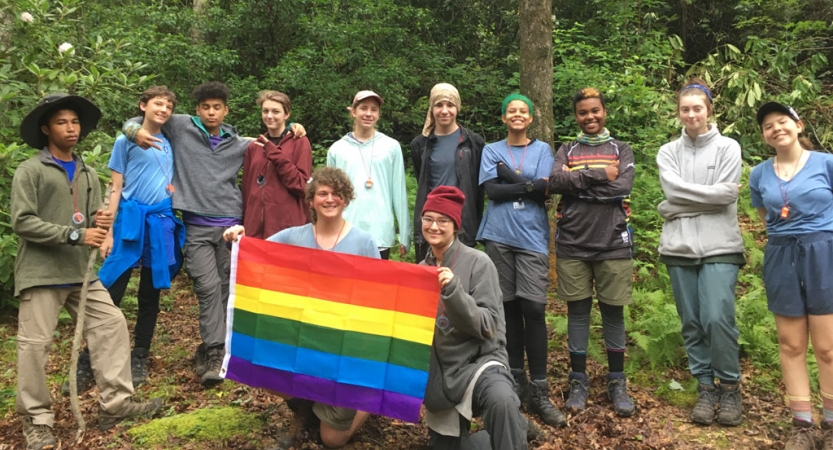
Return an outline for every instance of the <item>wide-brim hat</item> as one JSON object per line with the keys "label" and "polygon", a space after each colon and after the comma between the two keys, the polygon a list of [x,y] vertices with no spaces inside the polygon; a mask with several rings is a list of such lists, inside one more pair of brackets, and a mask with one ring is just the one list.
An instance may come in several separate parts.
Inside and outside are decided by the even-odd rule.
{"label": "wide-brim hat", "polygon": [[757,123],[761,126],[766,116],[774,112],[777,112],[786,115],[797,122],[801,120],[795,110],[791,106],[772,101],[774,102],[769,102],[761,106],[758,110],[756,115]]}
{"label": "wide-brim hat", "polygon": [[48,113],[57,109],[71,109],[78,113],[80,122],[79,142],[96,127],[101,117],[101,110],[91,102],[83,97],[61,93],[54,93],[48,95],[39,101],[37,105],[23,120],[20,127],[20,138],[28,145],[39,150],[48,144],[48,139],[40,128],[42,118]]}

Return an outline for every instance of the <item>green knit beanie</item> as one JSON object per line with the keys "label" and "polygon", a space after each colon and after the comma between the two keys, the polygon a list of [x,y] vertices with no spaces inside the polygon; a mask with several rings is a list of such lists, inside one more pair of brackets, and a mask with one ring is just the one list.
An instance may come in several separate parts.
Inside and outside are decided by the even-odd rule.
{"label": "green knit beanie", "polygon": [[504,116],[506,115],[506,111],[509,103],[513,101],[518,100],[522,101],[528,105],[529,111],[529,115],[532,116],[534,115],[534,107],[532,101],[527,97],[519,93],[512,93],[503,100],[502,105],[501,115]]}

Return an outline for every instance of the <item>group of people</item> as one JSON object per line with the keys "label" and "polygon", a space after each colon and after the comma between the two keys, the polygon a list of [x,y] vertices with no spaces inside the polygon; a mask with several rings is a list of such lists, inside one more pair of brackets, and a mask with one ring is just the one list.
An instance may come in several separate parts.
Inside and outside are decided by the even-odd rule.
{"label": "group of people", "polygon": [[[230,92],[221,82],[208,82],[193,90],[197,115],[173,114],[177,96],[164,86],[149,87],[139,99],[140,116],[127,121],[111,152],[112,192],[104,209],[96,173],[72,150],[96,125],[101,111],[85,98],[63,94],[47,95],[25,118],[20,128],[23,141],[41,152],[18,167],[13,180],[11,221],[21,241],[15,268],[16,295],[20,296],[17,408],[29,449],[52,449],[56,444],[44,367],[60,308],[76,314],[89,248],[98,248],[105,262],[89,291],[85,334],[89,346],[79,358],[78,390],[97,382],[101,390],[99,426],[107,430],[124,418],[151,415],[161,408],[161,400],[133,401],[133,389],[147,380],[149,352],[159,310],[159,296],[183,264],[199,301],[200,343],[194,355],[196,375],[206,389],[221,383],[230,264],[228,244],[242,235],[305,247],[387,259],[392,249],[404,257],[413,238],[417,263],[436,267],[441,291],[424,404],[432,448],[526,448],[537,427],[520,413],[523,407],[550,426],[567,426],[567,416],[551,401],[547,370],[548,344],[545,313],[548,297],[551,198],[558,194],[556,241],[557,297],[567,303],[570,374],[565,409],[574,414],[586,409],[590,388],[586,359],[594,295],[598,301],[608,362],[607,393],[616,414],[627,418],[636,412],[624,374],[626,340],[624,307],[632,302],[632,237],[629,202],[635,173],[633,150],[606,129],[607,104],[600,90],[590,87],[578,90],[571,100],[580,133],[554,153],[548,144],[527,136],[534,117],[534,103],[520,93],[507,96],[500,107],[507,138],[490,144],[456,121],[462,105],[457,88],[444,82],[432,87],[423,131],[409,144],[417,187],[414,216],[409,215],[403,153],[398,142],[375,129],[385,101],[373,91],[359,91],[349,106],[353,129],[329,148],[326,167],[313,171],[311,147],[303,126],[290,122],[291,101],[285,93],[264,90],[257,99],[266,132],[252,140],[225,123]],[[742,422],[738,334],[734,306],[738,271],[746,261],[736,212],[742,156],[737,142],[721,135],[713,121],[713,97],[705,82],[693,78],[677,93],[677,112],[683,124],[682,137],[661,147],[657,159],[665,200],[657,206],[665,221],[659,251],[670,275],[692,376],[698,380],[698,401],[690,417],[694,423],[734,426]],[[763,267],[769,307],[776,316],[783,372],[795,431],[786,449],[810,449],[816,444],[805,355],[810,335],[816,348],[824,408],[825,450],[833,448],[833,341],[823,331],[833,303],[822,275],[833,265],[832,159],[811,150],[800,136],[804,126],[793,109],[775,102],[762,106],[757,117],[764,139],[778,155],[753,169],[749,188],[770,236]],[[282,395],[296,418],[280,445],[291,447],[297,427],[317,421],[324,445],[341,447],[360,429],[368,414]],[[135,268],[140,270],[137,319],[131,352],[126,322],[118,307]],[[482,416],[486,432],[469,435],[470,420]]]}

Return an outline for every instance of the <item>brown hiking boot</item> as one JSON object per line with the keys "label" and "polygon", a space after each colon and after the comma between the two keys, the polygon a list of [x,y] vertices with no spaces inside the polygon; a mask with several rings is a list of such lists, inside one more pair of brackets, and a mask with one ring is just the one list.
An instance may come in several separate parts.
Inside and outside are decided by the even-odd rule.
{"label": "brown hiking boot", "polygon": [[741,392],[737,383],[733,384],[725,383],[721,382],[719,389],[719,401],[716,421],[721,425],[726,426],[739,426],[742,422],[742,411]]}
{"label": "brown hiking boot", "polygon": [[194,358],[195,372],[200,379],[205,373],[207,369],[207,363],[206,346],[204,343],[200,343],[195,353]]}
{"label": "brown hiking boot", "polygon": [[715,386],[700,383],[698,386],[698,400],[691,414],[691,421],[698,424],[707,426],[713,423],[716,413],[716,407],[718,403],[718,392]]}
{"label": "brown hiking boot", "polygon": [[823,432],[822,437],[822,450],[833,450],[833,423],[830,422],[822,421],[821,427]]}
{"label": "brown hiking boot", "polygon": [[143,402],[136,402],[132,397],[128,397],[114,412],[107,412],[100,409],[99,416],[99,429],[102,431],[107,431],[123,420],[132,418],[151,417],[162,408],[162,400],[158,398],[151,399]]}
{"label": "brown hiking boot", "polygon": [[51,450],[55,448],[57,442],[52,432],[52,428],[47,425],[38,425],[33,423],[33,418],[29,416],[23,418],[23,433],[27,443],[27,450]]}
{"label": "brown hiking boot", "polygon": [[313,411],[314,401],[303,399],[297,397],[286,400],[285,403],[293,413],[293,417],[291,422],[282,435],[277,438],[277,445],[269,450],[287,450],[291,448],[297,448],[300,441],[300,436],[305,429],[310,429],[317,426],[321,423]]}
{"label": "brown hiking boot", "polygon": [[806,422],[794,419],[792,420],[793,432],[784,448],[786,450],[814,450],[816,441],[815,428],[814,424],[811,422]]}
{"label": "brown hiking boot", "polygon": [[[80,352],[77,365],[76,378],[77,391],[79,395],[84,392],[92,388],[95,384],[95,378],[93,370],[91,366],[91,362],[88,348],[85,348]],[[62,385],[61,392],[63,396],[69,396],[70,394],[69,380]]]}
{"label": "brown hiking boot", "polygon": [[220,343],[220,345],[209,347],[206,352],[207,357],[206,366],[206,370],[201,378],[201,385],[207,389],[218,385],[224,381],[224,379],[220,374],[222,367],[224,356],[224,345]]}

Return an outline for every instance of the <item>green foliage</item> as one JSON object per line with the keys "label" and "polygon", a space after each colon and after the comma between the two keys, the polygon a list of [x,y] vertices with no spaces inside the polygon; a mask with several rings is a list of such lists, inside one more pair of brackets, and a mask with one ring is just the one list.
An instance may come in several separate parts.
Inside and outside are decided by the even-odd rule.
{"label": "green foliage", "polygon": [[236,436],[249,435],[261,428],[263,424],[254,414],[246,413],[235,407],[202,408],[186,414],[181,414],[156,420],[131,428],[128,432],[137,448],[156,448],[162,444],[169,448],[181,448],[167,446],[172,442],[188,443],[189,448],[192,444],[218,443]]}
{"label": "green foliage", "polygon": [[634,303],[626,317],[631,318],[626,323],[629,337],[635,345],[634,351],[630,351],[629,372],[634,370],[646,362],[653,368],[660,366],[678,365],[684,358],[680,322],[672,296],[661,290],[647,291],[635,286],[633,293]]}

